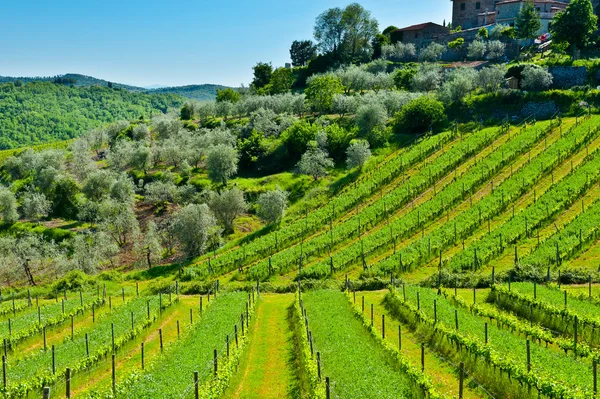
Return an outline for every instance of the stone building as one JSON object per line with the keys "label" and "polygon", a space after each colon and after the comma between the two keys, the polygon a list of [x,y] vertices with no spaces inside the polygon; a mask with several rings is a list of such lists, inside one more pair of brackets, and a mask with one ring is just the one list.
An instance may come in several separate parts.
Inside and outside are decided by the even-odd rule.
{"label": "stone building", "polygon": [[450,33],[449,29],[441,25],[429,22],[399,29],[391,33],[392,41],[395,42],[411,43],[417,47],[424,47],[433,41],[437,41]]}
{"label": "stone building", "polygon": [[452,27],[455,28],[459,26],[464,29],[468,29],[489,24],[494,22],[489,22],[480,24],[479,19],[480,14],[490,13],[495,11],[495,0],[453,0],[453,7]]}
{"label": "stone building", "polygon": [[[456,27],[460,26],[464,29],[469,29],[488,25],[496,23],[514,26],[515,20],[521,9],[525,4],[525,0],[453,0],[453,11],[452,26]],[[540,15],[542,26],[539,33],[541,35],[548,32],[553,18],[556,13],[565,9],[570,0],[534,0],[534,4]]]}

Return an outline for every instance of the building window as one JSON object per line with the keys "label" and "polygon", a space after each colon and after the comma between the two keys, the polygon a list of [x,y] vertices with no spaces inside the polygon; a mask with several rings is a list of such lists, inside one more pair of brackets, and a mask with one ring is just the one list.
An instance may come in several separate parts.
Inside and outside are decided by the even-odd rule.
{"label": "building window", "polygon": [[465,11],[466,7],[466,3],[461,3],[460,8],[461,11]]}
{"label": "building window", "polygon": [[476,8],[478,11],[481,7],[481,3],[480,2],[476,2]]}

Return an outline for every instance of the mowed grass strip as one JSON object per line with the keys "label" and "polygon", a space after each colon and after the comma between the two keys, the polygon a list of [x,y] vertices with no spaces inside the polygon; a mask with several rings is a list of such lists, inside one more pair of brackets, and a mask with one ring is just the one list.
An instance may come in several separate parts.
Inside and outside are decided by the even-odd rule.
{"label": "mowed grass strip", "polygon": [[333,398],[355,399],[408,398],[419,397],[412,389],[412,381],[400,370],[396,361],[384,351],[372,335],[355,315],[351,305],[345,295],[339,291],[321,290],[304,293],[302,297],[312,335],[315,350],[320,352],[322,364],[322,375],[330,378]]}
{"label": "mowed grass strip", "polygon": [[262,294],[260,305],[257,309],[249,333],[249,346],[245,351],[237,371],[230,384],[228,389],[222,397],[224,399],[236,398],[245,399],[273,399],[287,397],[293,377],[288,363],[292,334],[287,320],[289,307],[293,304],[294,298],[293,294]]}

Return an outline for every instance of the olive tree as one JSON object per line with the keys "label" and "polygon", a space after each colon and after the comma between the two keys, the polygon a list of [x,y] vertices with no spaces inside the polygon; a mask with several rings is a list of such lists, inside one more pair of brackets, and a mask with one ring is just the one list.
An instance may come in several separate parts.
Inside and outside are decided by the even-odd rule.
{"label": "olive tree", "polygon": [[504,69],[500,66],[491,66],[483,69],[479,71],[476,82],[477,86],[482,90],[487,93],[495,92],[502,88],[505,82],[505,74]]}
{"label": "olive tree", "polygon": [[548,72],[547,68],[541,67],[537,65],[526,65],[522,73],[523,80],[522,81],[522,86],[524,90],[540,91],[548,89],[552,84],[553,80],[553,76]]}
{"label": "olive tree", "polygon": [[431,42],[426,48],[422,49],[419,55],[419,60],[425,62],[435,62],[440,60],[445,50],[445,46],[434,42]]}
{"label": "olive tree", "polygon": [[361,169],[370,157],[371,153],[368,142],[364,140],[353,140],[348,147],[346,151],[347,157],[347,168],[350,169],[357,167]]}
{"label": "olive tree", "polygon": [[99,224],[99,229],[109,235],[119,247],[124,247],[134,238],[138,237],[139,233],[139,224],[132,207],[127,204],[120,203],[112,199],[108,199],[99,204],[98,214]]}
{"label": "olive tree", "polygon": [[146,230],[141,239],[136,241],[134,249],[139,258],[144,262],[149,269],[162,258],[163,248],[161,244],[161,238],[156,224],[151,220],[147,225]]}
{"label": "olive tree", "polygon": [[257,212],[260,217],[269,223],[279,223],[285,214],[285,211],[287,207],[289,193],[276,186],[276,190],[268,191],[259,195],[257,202]]}
{"label": "olive tree", "polygon": [[115,181],[114,175],[110,172],[105,170],[97,170],[92,172],[85,181],[82,190],[88,199],[98,202],[109,195],[112,187]]}
{"label": "olive tree", "polygon": [[412,87],[414,91],[423,92],[433,91],[438,89],[442,82],[443,78],[442,71],[441,67],[437,64],[421,64],[412,79]]}
{"label": "olive tree", "polygon": [[219,144],[210,148],[207,154],[206,163],[209,178],[214,182],[220,182],[224,185],[226,185],[229,178],[237,173],[239,156],[236,149],[228,145],[223,144]]}
{"label": "olive tree", "polygon": [[11,190],[6,187],[0,186],[0,212],[2,219],[5,223],[15,223],[19,219],[19,215],[17,211],[17,201],[15,195]]}
{"label": "olive tree", "polygon": [[385,126],[388,116],[385,106],[378,102],[372,102],[374,103],[365,104],[360,106],[357,111],[355,121],[360,130],[361,134],[367,135],[375,128]]}
{"label": "olive tree", "polygon": [[38,222],[43,218],[47,217],[51,209],[52,204],[46,197],[43,193],[35,192],[28,192],[23,196],[22,201],[22,208],[24,217],[33,221]]}
{"label": "olive tree", "polygon": [[303,154],[299,163],[298,164],[298,168],[301,173],[312,176],[314,180],[316,180],[321,177],[325,176],[327,172],[327,168],[330,168],[334,166],[333,160],[328,155],[326,151],[316,145],[309,145],[307,151]]}
{"label": "olive tree", "polygon": [[234,220],[246,211],[248,207],[245,201],[243,192],[235,187],[220,193],[212,193],[210,194],[208,203],[209,207],[217,219],[222,225],[226,232],[232,232]]}
{"label": "olive tree", "polygon": [[112,238],[102,231],[92,233],[86,232],[78,234],[70,241],[72,253],[70,261],[71,266],[70,269],[75,270],[81,270],[89,274],[93,274],[97,272],[99,268],[107,264],[111,264],[114,257],[118,254],[119,248]]}
{"label": "olive tree", "polygon": [[175,237],[182,247],[187,256],[198,256],[205,252],[209,238],[214,232],[217,226],[217,221],[206,204],[189,204],[174,214],[173,225],[173,232]]}

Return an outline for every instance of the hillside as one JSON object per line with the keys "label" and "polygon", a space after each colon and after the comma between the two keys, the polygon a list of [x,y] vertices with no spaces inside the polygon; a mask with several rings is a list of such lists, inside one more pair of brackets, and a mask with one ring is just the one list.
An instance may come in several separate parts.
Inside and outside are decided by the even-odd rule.
{"label": "hillside", "polygon": [[46,82],[32,82],[19,86],[10,83],[0,84],[0,149],[7,149],[73,138],[91,129],[113,121],[145,118],[167,112],[171,109],[182,105],[185,100],[181,97],[171,94],[146,94],[98,86],[84,87],[73,87]]}
{"label": "hillside", "polygon": [[208,84],[203,84],[201,85],[194,85],[171,87],[161,88],[149,90],[148,93],[169,94],[173,94],[192,99],[199,101],[210,101],[215,99],[218,88],[219,89],[227,88],[227,86]]}
{"label": "hillside", "polygon": [[125,89],[125,90],[137,92],[145,91],[146,89],[139,87],[119,83],[111,82],[90,76],[73,73],[67,73],[67,74],[48,77],[16,77],[0,76],[0,83],[6,83],[20,81],[24,83],[35,82],[53,82],[61,79],[68,85],[72,85],[79,87],[101,86],[106,87],[110,84],[115,88]]}
{"label": "hillside", "polygon": [[124,89],[133,92],[142,92],[148,94],[172,94],[191,99],[201,101],[209,101],[215,99],[217,89],[222,89],[228,86],[209,84],[192,85],[168,87],[162,86],[158,88],[143,88],[120,83],[112,82],[90,76],[72,73],[66,73],[68,74],[46,77],[18,77],[0,76],[0,84],[5,83],[13,83],[18,81],[23,83],[38,82],[55,82],[69,86],[82,87],[100,86],[107,87],[110,85],[114,88]]}

